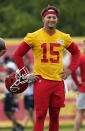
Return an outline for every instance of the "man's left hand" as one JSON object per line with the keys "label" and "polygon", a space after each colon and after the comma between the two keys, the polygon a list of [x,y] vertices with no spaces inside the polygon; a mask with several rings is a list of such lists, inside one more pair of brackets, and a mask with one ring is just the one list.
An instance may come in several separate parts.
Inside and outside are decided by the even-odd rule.
{"label": "man's left hand", "polygon": [[64,71],[59,73],[60,77],[61,78],[65,80],[70,74],[71,76],[72,71],[70,69],[66,68],[65,70],[64,68]]}

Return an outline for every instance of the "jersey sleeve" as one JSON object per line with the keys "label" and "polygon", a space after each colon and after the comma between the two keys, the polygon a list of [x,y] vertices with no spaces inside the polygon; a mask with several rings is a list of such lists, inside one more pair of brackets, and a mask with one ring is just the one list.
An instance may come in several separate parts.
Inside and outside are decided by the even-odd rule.
{"label": "jersey sleeve", "polygon": [[33,37],[32,33],[29,33],[25,36],[24,41],[25,42],[31,47],[33,46]]}
{"label": "jersey sleeve", "polygon": [[67,35],[66,33],[65,40],[64,48],[68,48],[71,44],[72,43],[72,39],[68,33]]}
{"label": "jersey sleeve", "polygon": [[71,44],[67,49],[71,54],[71,61],[69,66],[67,67],[73,71],[78,67],[80,60],[80,50],[79,50],[77,45],[73,42]]}
{"label": "jersey sleeve", "polygon": [[76,71],[73,71],[72,74],[72,78],[77,86],[80,84],[77,77]]}
{"label": "jersey sleeve", "polygon": [[22,69],[25,65],[23,60],[23,56],[30,50],[30,46],[28,45],[26,44],[28,43],[22,42],[16,49],[14,52],[13,57],[16,64],[19,69]]}

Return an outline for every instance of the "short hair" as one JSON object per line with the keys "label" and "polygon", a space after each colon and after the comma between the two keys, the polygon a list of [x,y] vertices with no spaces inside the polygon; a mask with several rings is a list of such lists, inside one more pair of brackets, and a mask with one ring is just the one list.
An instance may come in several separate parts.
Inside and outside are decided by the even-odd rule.
{"label": "short hair", "polygon": [[5,50],[6,50],[6,47],[5,42],[3,38],[0,38],[0,51]]}
{"label": "short hair", "polygon": [[56,13],[58,16],[60,14],[60,10],[54,6],[48,5],[48,6],[43,9],[42,8],[41,15],[42,17],[44,13],[44,12],[50,9],[53,9]]}

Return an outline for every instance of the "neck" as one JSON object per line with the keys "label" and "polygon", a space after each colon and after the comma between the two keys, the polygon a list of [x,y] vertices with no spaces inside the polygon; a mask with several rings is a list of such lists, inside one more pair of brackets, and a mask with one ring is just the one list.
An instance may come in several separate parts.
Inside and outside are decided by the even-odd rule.
{"label": "neck", "polygon": [[56,30],[55,28],[49,28],[43,27],[44,31],[50,35],[51,35],[55,34]]}

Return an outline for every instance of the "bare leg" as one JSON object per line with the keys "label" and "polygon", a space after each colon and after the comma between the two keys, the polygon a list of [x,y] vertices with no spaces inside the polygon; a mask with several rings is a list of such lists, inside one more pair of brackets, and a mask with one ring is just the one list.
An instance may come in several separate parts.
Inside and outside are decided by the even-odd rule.
{"label": "bare leg", "polygon": [[23,122],[23,124],[24,128],[27,124],[29,119],[31,119],[34,124],[34,112],[31,112],[27,110],[25,110],[25,116]]}
{"label": "bare leg", "polygon": [[84,110],[77,110],[76,117],[75,118],[74,131],[79,131],[80,127],[81,127],[83,118],[84,112]]}
{"label": "bare leg", "polygon": [[6,116],[11,120],[14,128],[16,127],[16,122],[17,124],[15,113],[13,112],[5,112]]}
{"label": "bare leg", "polygon": [[23,129],[23,126],[17,122],[15,112],[5,112],[6,116],[11,120],[13,125],[13,129],[17,129],[15,130],[20,129],[22,131],[21,129]]}

